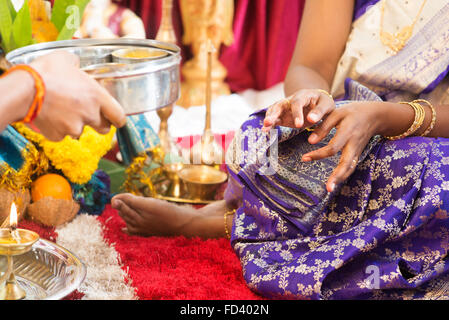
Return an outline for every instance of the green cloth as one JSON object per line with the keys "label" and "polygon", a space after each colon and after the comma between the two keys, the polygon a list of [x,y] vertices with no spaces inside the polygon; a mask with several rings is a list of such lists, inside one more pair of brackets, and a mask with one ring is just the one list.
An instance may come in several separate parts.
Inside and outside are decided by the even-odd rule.
{"label": "green cloth", "polygon": [[118,163],[105,159],[100,159],[98,170],[99,169],[103,171],[109,175],[111,183],[111,193],[120,193],[125,191],[121,189],[126,179],[125,167]]}

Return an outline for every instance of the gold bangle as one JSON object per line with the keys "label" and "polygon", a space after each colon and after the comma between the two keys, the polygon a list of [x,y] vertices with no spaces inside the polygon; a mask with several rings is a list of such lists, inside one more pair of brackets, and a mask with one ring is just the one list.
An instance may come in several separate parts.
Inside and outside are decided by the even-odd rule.
{"label": "gold bangle", "polygon": [[330,99],[334,100],[333,96],[331,94],[325,90],[321,89],[316,89],[317,91],[323,93],[329,97],[330,97]]}
{"label": "gold bangle", "polygon": [[436,121],[436,111],[434,107],[429,101],[422,99],[418,99],[413,101],[415,103],[419,103],[421,102],[426,104],[430,107],[432,114],[432,118],[430,123],[426,130],[420,135],[423,137],[424,137],[428,135],[433,129],[435,125]]}
{"label": "gold bangle", "polygon": [[234,210],[229,211],[224,214],[224,226],[227,239],[231,239],[231,235],[228,229],[227,222],[227,216],[230,215],[234,215],[236,211],[236,209],[232,209]]}
{"label": "gold bangle", "polygon": [[396,140],[404,138],[409,136],[416,132],[422,125],[424,121],[425,117],[425,111],[422,105],[418,103],[414,102],[398,102],[401,104],[405,104],[409,105],[413,108],[415,112],[415,116],[414,121],[410,127],[409,126],[408,130],[401,134],[396,136],[386,136],[385,138],[389,139],[390,140]]}

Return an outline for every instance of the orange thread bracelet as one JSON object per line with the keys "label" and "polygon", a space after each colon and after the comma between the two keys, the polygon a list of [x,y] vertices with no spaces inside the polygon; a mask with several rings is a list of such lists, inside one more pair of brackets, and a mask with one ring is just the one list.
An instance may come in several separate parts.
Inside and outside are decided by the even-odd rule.
{"label": "orange thread bracelet", "polygon": [[40,74],[28,65],[20,64],[22,65],[17,65],[13,66],[4,73],[1,77],[3,77],[12,72],[18,70],[22,70],[27,72],[33,77],[35,84],[35,94],[31,105],[25,117],[20,122],[28,123],[32,122],[38,115],[41,111],[45,96],[46,88],[45,90],[45,85]]}

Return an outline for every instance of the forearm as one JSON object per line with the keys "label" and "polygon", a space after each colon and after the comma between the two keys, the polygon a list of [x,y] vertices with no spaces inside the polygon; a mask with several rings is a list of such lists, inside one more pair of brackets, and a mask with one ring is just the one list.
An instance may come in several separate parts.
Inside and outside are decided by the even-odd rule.
{"label": "forearm", "polygon": [[32,102],[35,92],[33,79],[26,71],[15,71],[0,79],[0,124],[0,132],[4,130],[7,125],[13,122],[18,121],[24,118]]}
{"label": "forearm", "polygon": [[[406,131],[410,127],[414,120],[415,114],[413,108],[406,104],[393,103],[387,102],[381,102],[378,108],[379,110],[379,119],[380,119],[377,133],[386,136],[396,136]],[[428,135],[430,137],[449,137],[449,105],[434,105],[436,113],[436,120],[434,128]],[[424,103],[422,105],[426,113],[422,126],[412,135],[418,136],[424,133],[431,123],[432,115],[431,109]]]}
{"label": "forearm", "polygon": [[301,89],[321,89],[326,90],[328,93],[330,89],[330,85],[320,73],[309,67],[301,65],[293,65],[289,70],[286,76],[284,84],[284,92],[287,97],[293,94]]}

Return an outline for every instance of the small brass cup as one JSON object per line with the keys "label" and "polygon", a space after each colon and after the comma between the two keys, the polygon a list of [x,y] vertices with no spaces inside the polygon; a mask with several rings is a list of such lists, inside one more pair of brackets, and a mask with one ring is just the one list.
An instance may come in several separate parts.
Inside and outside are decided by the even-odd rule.
{"label": "small brass cup", "polygon": [[213,200],[215,193],[221,184],[225,182],[228,177],[226,173],[207,165],[191,165],[186,167],[179,171],[179,176],[183,183],[186,189],[187,195],[193,200]]}

